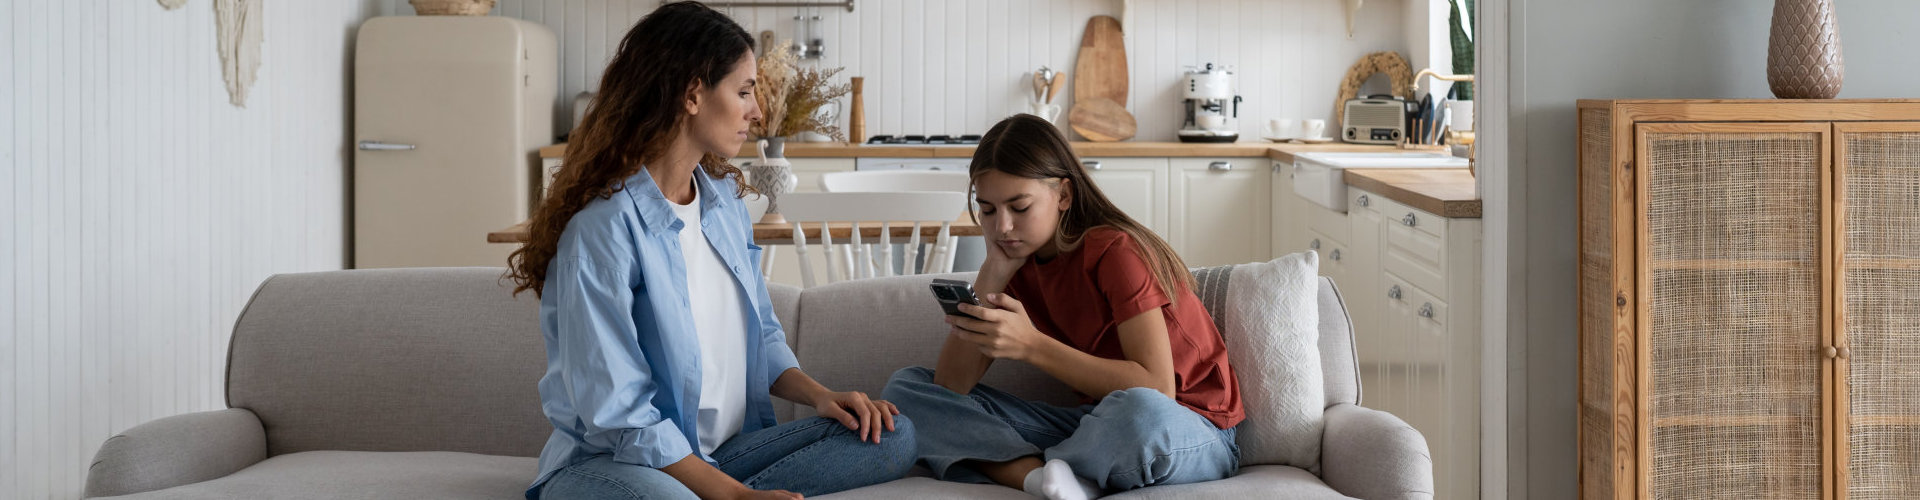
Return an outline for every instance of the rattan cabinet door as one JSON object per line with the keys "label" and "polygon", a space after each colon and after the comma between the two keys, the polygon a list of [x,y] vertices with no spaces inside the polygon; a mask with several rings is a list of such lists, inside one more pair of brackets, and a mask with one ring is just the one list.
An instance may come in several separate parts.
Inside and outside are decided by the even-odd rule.
{"label": "rattan cabinet door", "polygon": [[1643,166],[1639,181],[1641,288],[1645,294],[1639,319],[1642,492],[1653,499],[1821,498],[1822,494],[1823,360],[1817,353],[1830,336],[1824,316],[1824,227],[1831,126],[1826,123],[1645,123],[1636,125],[1636,164]]}
{"label": "rattan cabinet door", "polygon": [[1841,181],[1844,231],[1841,244],[1845,250],[1840,263],[1843,332],[1839,363],[1841,404],[1839,472],[1847,499],[1857,500],[1911,498],[1920,494],[1920,124],[1910,122],[1837,124],[1838,141],[1836,174]]}

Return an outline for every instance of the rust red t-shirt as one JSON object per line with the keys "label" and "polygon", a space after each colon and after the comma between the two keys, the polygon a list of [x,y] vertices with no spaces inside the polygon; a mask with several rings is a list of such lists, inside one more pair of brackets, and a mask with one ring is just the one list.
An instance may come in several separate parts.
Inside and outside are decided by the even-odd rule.
{"label": "rust red t-shirt", "polygon": [[1175,373],[1175,399],[1223,429],[1237,425],[1245,417],[1236,378],[1229,364],[1223,340],[1194,292],[1180,284],[1177,306],[1157,284],[1138,244],[1123,231],[1104,226],[1088,231],[1079,247],[1043,263],[1031,257],[1013,276],[1006,293],[1023,303],[1038,330],[1079,350],[1106,359],[1126,360],[1118,331],[1119,324],[1148,311],[1159,310],[1167,326]]}

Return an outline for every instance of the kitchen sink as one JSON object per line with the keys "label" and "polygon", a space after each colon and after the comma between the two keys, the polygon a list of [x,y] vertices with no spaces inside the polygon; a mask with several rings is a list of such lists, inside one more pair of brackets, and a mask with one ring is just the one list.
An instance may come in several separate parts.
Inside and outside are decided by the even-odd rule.
{"label": "kitchen sink", "polygon": [[1347,211],[1347,187],[1343,179],[1344,169],[1373,168],[1465,168],[1469,165],[1466,159],[1438,153],[1426,152],[1318,152],[1295,154],[1292,183],[1295,193],[1306,199],[1335,211],[1343,213]]}

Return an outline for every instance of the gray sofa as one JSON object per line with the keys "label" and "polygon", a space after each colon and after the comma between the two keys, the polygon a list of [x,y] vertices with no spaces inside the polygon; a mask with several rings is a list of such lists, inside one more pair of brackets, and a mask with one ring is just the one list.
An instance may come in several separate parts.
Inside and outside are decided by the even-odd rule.
{"label": "gray sofa", "polygon": [[[544,353],[537,325],[537,301],[529,294],[510,298],[499,267],[341,271],[274,276],[263,283],[236,323],[227,361],[227,409],[162,418],[128,430],[104,442],[88,474],[85,496],[121,498],[519,498],[536,471],[536,457],[551,429],[541,413],[535,383],[544,370]],[[1111,498],[1432,498],[1431,461],[1422,435],[1392,415],[1358,406],[1360,392],[1347,316],[1332,282],[1323,280],[1320,294],[1323,362],[1326,375],[1327,421],[1320,472],[1275,465],[1245,466],[1236,477],[1207,483],[1139,489]],[[829,387],[878,393],[895,368],[932,364],[946,328],[925,286],[929,275],[842,282],[804,291],[775,284],[771,294],[802,366]],[[824,497],[831,499],[884,498],[1031,498],[1005,487],[938,482],[925,476],[908,478]],[[1001,362],[983,382],[1033,398],[1070,403],[1072,394],[1029,366]],[[774,400],[782,419],[811,415],[811,408]],[[1223,279],[1229,273],[1201,271],[1202,280]],[[1202,297],[1211,309],[1219,297]]]}

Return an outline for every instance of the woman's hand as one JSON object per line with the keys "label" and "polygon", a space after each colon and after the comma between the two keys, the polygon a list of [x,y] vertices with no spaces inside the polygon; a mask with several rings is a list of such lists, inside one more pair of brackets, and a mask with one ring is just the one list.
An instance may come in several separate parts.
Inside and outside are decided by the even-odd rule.
{"label": "woman's hand", "polygon": [[1049,347],[1059,345],[1056,340],[1038,331],[1033,325],[1023,305],[1017,300],[1003,293],[990,293],[985,297],[990,305],[999,309],[963,304],[959,304],[960,311],[980,319],[972,319],[951,315],[946,316],[946,322],[954,327],[951,335],[976,345],[984,355],[997,359],[1009,359],[1030,362],[1034,356]]}
{"label": "woman's hand", "polygon": [[869,441],[879,443],[882,430],[891,431],[895,429],[893,416],[900,413],[897,407],[885,400],[869,399],[866,394],[856,391],[846,392],[821,392],[813,398],[811,404],[818,411],[819,415],[839,422],[857,433],[861,441]]}

